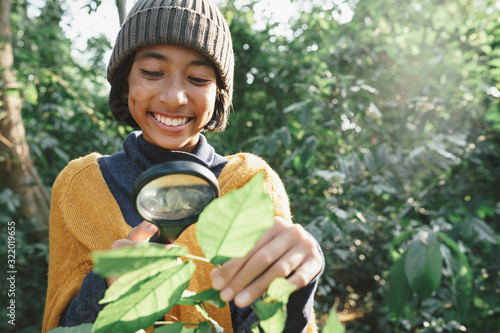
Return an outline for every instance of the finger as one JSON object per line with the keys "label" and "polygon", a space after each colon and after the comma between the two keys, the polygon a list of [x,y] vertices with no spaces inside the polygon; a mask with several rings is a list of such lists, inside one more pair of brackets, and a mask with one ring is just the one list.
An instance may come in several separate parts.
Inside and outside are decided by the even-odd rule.
{"label": "finger", "polygon": [[[276,238],[273,240],[280,244],[284,244],[287,248],[286,252],[281,255],[278,253],[278,258],[275,262],[268,265],[269,267],[263,274],[247,285],[244,285],[246,276],[252,276],[250,271],[245,271],[246,268],[250,270],[254,267],[259,267],[260,262],[268,264],[264,258],[259,258],[259,252],[255,255],[230,283],[228,288],[230,292],[234,292],[235,296],[234,300],[237,306],[244,307],[250,304],[258,298],[268,287],[275,278],[280,277],[288,277],[293,271],[300,273],[290,281],[298,288],[301,288],[308,284],[319,272],[322,266],[322,256],[318,249],[316,241],[299,225],[291,225]],[[221,293],[221,297],[224,297],[225,289]],[[268,248],[272,251],[276,251],[275,248]]]}
{"label": "finger", "polygon": [[[268,243],[280,233],[285,227],[291,223],[280,217],[275,217],[275,222],[273,226],[265,232],[257,242],[251,251],[241,258],[232,259],[222,265],[222,267],[218,269],[214,269],[211,273],[213,289],[220,290],[224,289],[237,273],[247,262],[251,258]],[[258,275],[257,273],[254,277]]]}
{"label": "finger", "polygon": [[291,283],[295,285],[298,289],[302,288],[308,285],[311,281],[321,270],[322,266],[322,262],[313,257],[309,257],[305,262],[303,262],[287,280]]}
{"label": "finger", "polygon": [[154,225],[146,221],[144,221],[136,227],[131,230],[128,235],[126,239],[133,241],[144,242],[148,240],[158,231],[158,228]]}
{"label": "finger", "polygon": [[[159,228],[148,222],[144,221],[136,227],[131,230],[125,239],[120,239],[112,243],[110,248],[113,249],[130,246],[133,246],[137,244],[137,242],[144,242],[148,240]],[[108,287],[119,277],[110,277],[106,279]],[[180,260],[178,257],[178,261]]]}
{"label": "finger", "polygon": [[[227,302],[233,299],[235,295],[239,293],[253,281],[272,266],[286,254],[289,250],[295,246],[292,238],[287,235],[291,233],[290,230],[286,230],[278,237],[273,238],[270,242],[256,252],[238,271],[227,285],[221,292],[221,299]],[[261,283],[266,284],[266,280],[269,283],[273,280],[266,279]],[[290,269],[290,272],[282,276],[286,276],[292,271]],[[296,265],[300,264],[300,259]],[[267,285],[262,288],[266,289]]]}
{"label": "finger", "polygon": [[110,278],[106,278],[106,281],[109,288],[118,278],[119,277],[108,277]]}
{"label": "finger", "polygon": [[245,307],[253,303],[258,297],[264,293],[275,278],[288,276],[302,263],[305,258],[305,253],[302,251],[291,250],[284,255],[263,274],[253,281],[234,297],[234,301],[237,306],[241,308]]}
{"label": "finger", "polygon": [[137,243],[136,241],[132,241],[127,239],[119,239],[112,244],[110,248],[113,249],[128,246],[133,246]]}

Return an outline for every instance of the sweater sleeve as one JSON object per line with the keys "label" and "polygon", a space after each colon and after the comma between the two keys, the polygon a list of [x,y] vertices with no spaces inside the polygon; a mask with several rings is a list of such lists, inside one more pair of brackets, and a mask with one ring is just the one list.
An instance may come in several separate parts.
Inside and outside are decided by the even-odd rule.
{"label": "sweater sleeve", "polygon": [[[315,328],[314,309],[314,297],[316,292],[320,277],[323,271],[324,267],[323,267],[321,272],[306,286],[291,294],[287,306],[287,319],[284,332],[302,332],[300,333],[311,332],[318,329]],[[318,243],[318,249],[320,249],[322,256],[323,254]]]}
{"label": "sweater sleeve", "polygon": [[[256,174],[260,172],[264,174],[263,188],[273,201],[275,210],[275,215],[282,217],[288,221],[292,221],[288,196],[281,180],[278,175],[267,163],[257,156],[249,154],[239,154],[228,157],[230,161],[219,177],[219,181],[221,185],[221,190],[223,194],[235,188],[239,188],[245,184]],[[318,284],[320,273],[305,287],[291,294],[287,307],[287,319],[285,331],[293,333],[304,332],[312,333],[317,331],[313,307],[314,301],[314,297]],[[239,309],[231,305],[233,326],[235,332],[241,332],[250,331],[251,324],[257,320],[257,317],[251,308]],[[322,254],[319,244],[317,246]]]}
{"label": "sweater sleeve", "polygon": [[[49,240],[49,262],[48,285],[42,332],[49,330],[59,325],[61,316],[68,306],[81,292],[82,285],[84,298],[97,298],[96,294],[91,297],[87,290],[90,285],[99,284],[96,277],[92,277],[91,271],[93,266],[90,256],[90,252],[108,249],[114,240],[126,237],[130,228],[123,220],[119,207],[109,191],[100,173],[97,161],[99,154],[91,154],[86,157],[73,161],[61,172],[53,186],[52,195]],[[100,293],[97,289],[93,293]]]}
{"label": "sweater sleeve", "polygon": [[99,302],[104,296],[104,294],[107,289],[107,285],[106,280],[92,271],[90,271],[83,281],[80,292],[71,302],[67,308],[63,313],[60,320],[59,325],[66,327],[71,327],[79,325],[83,323],[94,323],[99,312],[103,309],[104,305],[99,304]]}

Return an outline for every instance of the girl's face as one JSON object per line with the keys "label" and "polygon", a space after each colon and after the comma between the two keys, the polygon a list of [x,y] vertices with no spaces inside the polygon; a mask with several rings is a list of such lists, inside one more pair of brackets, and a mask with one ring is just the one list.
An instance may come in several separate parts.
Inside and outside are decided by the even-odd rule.
{"label": "girl's face", "polygon": [[142,130],[144,139],[148,142],[166,149],[192,152],[199,141],[199,134],[212,117],[214,110],[217,90],[216,81],[216,71],[214,66],[208,58],[194,51],[182,47],[170,45],[158,45],[140,49],[136,52],[135,59],[128,77],[129,92],[128,97],[128,104],[131,114]]}

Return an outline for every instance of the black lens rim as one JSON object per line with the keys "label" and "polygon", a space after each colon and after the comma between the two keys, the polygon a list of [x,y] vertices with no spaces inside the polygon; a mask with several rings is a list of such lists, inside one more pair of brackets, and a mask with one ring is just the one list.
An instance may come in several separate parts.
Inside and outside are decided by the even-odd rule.
{"label": "black lens rim", "polygon": [[213,197],[211,201],[220,196],[220,191],[218,181],[214,174],[206,167],[198,163],[190,161],[169,161],[154,166],[146,170],[137,178],[132,187],[131,196],[132,204],[136,213],[145,220],[154,224],[158,227],[160,231],[159,240],[172,242],[172,237],[165,237],[166,232],[165,228],[178,228],[180,226],[185,225],[184,229],[197,221],[199,213],[192,216],[178,220],[156,219],[144,216],[138,211],[137,204],[137,198],[141,190],[152,181],[160,177],[178,174],[182,174],[194,176],[204,180],[211,186],[213,193]]}

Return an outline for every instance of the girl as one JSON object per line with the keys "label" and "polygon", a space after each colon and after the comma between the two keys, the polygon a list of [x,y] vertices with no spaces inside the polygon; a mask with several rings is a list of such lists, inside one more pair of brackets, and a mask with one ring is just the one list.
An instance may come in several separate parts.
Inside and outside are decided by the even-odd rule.
{"label": "girl", "polygon": [[[94,153],[70,162],[54,183],[51,212],[49,278],[43,332],[58,326],[71,326],[94,322],[103,305],[98,304],[113,279],[105,280],[92,271],[91,252],[146,242],[157,230],[154,225],[142,221],[135,213],[130,200],[131,189],[135,180],[143,171],[156,164],[173,160],[195,161],[209,168],[218,178],[222,195],[242,186],[259,172],[265,172],[264,188],[274,202],[276,216],[274,226],[266,232],[245,257],[231,260],[218,269],[209,264],[199,263],[188,289],[197,293],[212,287],[221,291],[221,298],[229,304],[223,309],[209,307],[209,314],[228,332],[250,331],[250,325],[258,319],[250,306],[277,277],[285,277],[298,288],[288,302],[288,317],[285,332],[316,332],[312,305],[319,274],[323,265],[323,258],[317,242],[299,225],[292,223],[287,195],[278,176],[262,159],[247,153],[224,157],[215,152],[201,132],[223,130],[226,125],[233,89],[234,56],[229,28],[221,13],[210,0],[139,0],[131,10],[118,35],[108,67],[107,77],[111,85],[110,104],[114,117],[142,130],[130,134],[124,142],[122,152],[109,156]],[[194,322],[202,319],[192,306],[175,306],[164,320]],[[193,255],[203,255],[196,241],[196,225],[192,225],[175,242],[187,246]]]}

